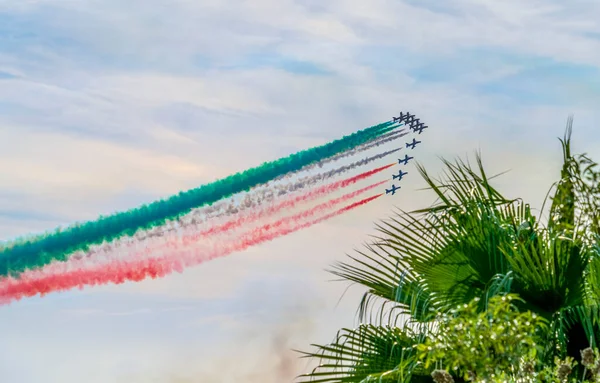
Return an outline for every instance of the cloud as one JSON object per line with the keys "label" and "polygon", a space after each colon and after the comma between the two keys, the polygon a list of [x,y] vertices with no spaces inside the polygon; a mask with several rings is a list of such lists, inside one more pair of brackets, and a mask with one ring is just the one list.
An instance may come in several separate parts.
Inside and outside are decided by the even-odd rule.
{"label": "cloud", "polygon": [[[15,215],[4,215],[0,223],[22,221],[25,215],[30,215],[33,221],[51,221],[52,223],[95,218],[99,215],[130,208],[204,183],[231,172],[232,168],[220,169],[216,163],[209,166],[168,153],[159,153],[146,149],[128,147],[124,145],[87,138],[74,137],[63,132],[34,132],[8,127],[0,127],[0,134],[4,139],[0,140],[0,172],[4,197],[0,194],[0,210],[17,212],[21,219]],[[168,143],[169,137],[162,135],[161,140]],[[179,147],[185,145],[178,141]]]}
{"label": "cloud", "polygon": [[[314,0],[196,1],[37,0],[20,2],[0,0],[0,212],[0,238],[7,238],[133,207],[341,136],[387,119],[400,110],[413,111],[430,126],[417,157],[435,175],[441,167],[436,155],[452,158],[480,148],[490,173],[513,169],[496,183],[508,196],[521,196],[538,207],[560,166],[560,148],[556,137],[562,135],[567,114],[575,112],[574,150],[594,153],[600,150],[598,101],[600,54],[600,6],[589,1],[517,0],[387,1]],[[287,379],[303,368],[295,363],[289,374],[287,349],[320,340],[328,342],[337,327],[349,325],[359,294],[346,299],[338,312],[330,312],[346,286],[324,282],[332,277],[322,270],[373,234],[373,221],[387,216],[393,204],[408,210],[431,204],[431,193],[413,191],[424,186],[413,167],[399,198],[382,198],[371,205],[289,237],[158,280],[89,289],[24,301],[4,309],[4,327],[19,330],[32,325],[26,318],[47,318],[68,303],[73,311],[39,326],[36,347],[13,340],[1,355],[17,355],[0,366],[4,379],[26,383],[41,379],[24,363],[30,348],[42,350],[31,359],[44,374],[79,381],[102,369],[105,381],[119,375],[147,381],[169,377],[200,381]],[[64,362],[41,354],[68,349],[70,337],[105,345]],[[170,313],[160,311],[163,300],[195,305],[197,310]],[[218,375],[210,366],[222,366],[230,375]],[[162,338],[185,338],[187,343],[169,343]],[[235,370],[224,367],[233,360],[241,361]],[[311,292],[291,287],[312,286]],[[108,313],[138,313],[117,316]]]}

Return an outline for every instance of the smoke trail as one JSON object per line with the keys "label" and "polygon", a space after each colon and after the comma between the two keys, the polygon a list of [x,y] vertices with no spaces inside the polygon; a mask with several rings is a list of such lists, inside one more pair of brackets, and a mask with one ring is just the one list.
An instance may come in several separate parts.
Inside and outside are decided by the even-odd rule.
{"label": "smoke trail", "polygon": [[383,135],[380,139],[375,142],[371,144],[365,145],[363,150],[367,150],[390,142],[402,137],[406,136],[409,132],[393,132]]}
{"label": "smoke trail", "polygon": [[[124,256],[122,249],[115,249],[111,246],[106,246],[103,253],[98,253],[92,262],[97,263],[101,261],[115,262],[113,261],[123,261],[129,258],[136,258],[149,257],[163,250],[175,250],[179,248],[185,248],[196,243],[201,239],[205,239],[211,235],[223,234],[240,226],[245,223],[250,223],[266,216],[272,215],[287,207],[291,206],[294,203],[285,201],[281,205],[274,208],[270,208],[249,215],[249,219],[243,218],[234,219],[224,224],[216,226],[210,229],[202,231],[191,225],[185,228],[188,230],[180,232],[169,237],[163,236],[156,239],[149,244],[147,243],[137,251]],[[383,184],[388,181],[382,181],[362,188],[321,204],[312,209],[309,209],[310,214],[315,214],[322,209],[327,209],[355,197]],[[90,263],[85,260],[83,256],[73,257],[66,263],[54,263],[35,270],[41,273],[59,269],[61,273],[68,269],[79,268],[85,268]],[[290,217],[281,219],[284,221]],[[136,241],[134,245],[139,244]]]}
{"label": "smoke trail", "polygon": [[406,136],[409,133],[402,131],[385,134],[374,142],[365,144],[357,148],[351,149],[343,153],[338,154],[323,161],[318,162],[315,164],[309,165],[305,168],[310,169],[316,167],[322,167],[329,162],[336,161],[342,158],[348,157],[356,154],[357,153],[365,151],[398,139],[398,138]]}
{"label": "smoke trail", "polygon": [[[405,129],[402,129],[398,131],[392,131],[388,133],[381,135],[374,140],[372,141],[379,141],[387,138],[397,134],[405,131]],[[360,146],[370,145],[370,143],[368,142],[362,145]],[[401,126],[403,125],[400,125],[397,127]]]}
{"label": "smoke trail", "polygon": [[[306,176],[296,181],[281,185],[275,185],[270,188],[265,188],[257,189],[251,193],[246,195],[244,199],[240,203],[236,203],[233,199],[227,202],[220,202],[210,207],[197,209],[193,210],[193,215],[186,216],[181,220],[185,223],[190,222],[202,222],[227,215],[237,214],[248,209],[253,208],[272,201],[277,197],[292,193],[308,187],[311,187],[319,183],[337,176],[392,154],[401,149],[396,149],[378,154],[339,168],[315,175],[311,176]],[[386,169],[392,165],[386,165],[386,166],[375,169],[375,173]],[[171,230],[176,230],[176,228],[172,228]]]}
{"label": "smoke trail", "polygon": [[408,132],[397,133],[393,132],[395,134],[389,137],[358,148],[352,149],[346,152],[336,155],[325,160],[308,166],[301,170],[310,170],[316,167],[321,168],[328,163],[357,154],[357,153],[371,149],[387,143],[407,135]]}
{"label": "smoke trail", "polygon": [[[317,167],[321,168],[328,163],[336,161],[340,159],[355,155],[359,153],[387,143],[407,135],[409,133],[402,130],[398,131],[394,131],[382,135],[373,140],[354,148],[328,158],[322,160],[316,163],[306,166],[295,172],[296,173],[303,171],[309,171]],[[273,179],[274,182],[290,176],[293,173],[289,173]]]}
{"label": "smoke trail", "polygon": [[[117,252],[121,254],[130,251],[132,248],[141,246],[143,241],[153,238],[159,238],[164,236],[171,232],[181,229],[194,232],[194,240],[211,235],[235,229],[241,226],[275,214],[286,208],[292,208],[298,204],[314,200],[370,177],[396,164],[392,163],[357,175],[347,179],[334,182],[320,187],[303,194],[282,201],[267,208],[252,212],[251,214],[233,219],[223,224],[213,226],[209,229],[201,230],[200,226],[201,220],[186,219],[186,222],[179,222],[178,228],[174,226],[160,230],[155,230],[151,232],[144,233],[145,235],[136,234],[133,241],[113,242],[101,245],[87,252],[78,252],[72,255],[69,259],[78,259],[96,257]],[[359,194],[376,186],[380,186],[387,181],[382,181],[359,191]],[[155,246],[149,246],[145,245],[146,248],[153,248],[145,253],[161,250]]]}
{"label": "smoke trail", "polygon": [[0,275],[15,275],[29,268],[37,268],[56,260],[64,260],[69,254],[78,250],[86,250],[90,245],[112,240],[124,235],[132,236],[136,231],[164,224],[167,219],[175,219],[187,213],[193,208],[209,204],[267,182],[278,176],[298,170],[305,166],[345,151],[394,130],[390,121],[360,131],[318,147],[311,148],[236,174],[162,200],[131,210],[99,218],[98,220],[72,226],[63,230],[59,229],[49,234],[21,239],[0,250]]}
{"label": "smoke trail", "polygon": [[[198,230],[193,227],[186,227],[187,230],[174,236],[168,237],[162,237],[157,240],[152,241],[151,245],[146,245],[142,249],[123,256],[123,251],[106,251],[103,258],[97,257],[93,259],[97,264],[99,260],[111,262],[122,261],[129,259],[138,259],[144,257],[150,257],[154,254],[169,250],[176,251],[187,248],[198,243],[199,240],[212,236],[227,233],[243,225],[257,221],[262,218],[274,215],[287,207],[294,206],[294,201],[288,200],[276,206],[251,214],[246,217],[231,220],[228,222],[202,231]],[[388,181],[383,181],[361,188],[342,197],[337,198],[321,205],[324,208],[329,208],[366,192],[382,185]],[[71,268],[77,266],[85,268],[86,264],[82,257],[78,257],[66,267]]]}
{"label": "smoke trail", "polygon": [[302,220],[326,211],[336,204],[344,202],[350,199],[355,192],[350,194],[317,206],[292,216],[283,218],[273,223],[264,225],[241,236],[236,240],[222,244],[211,249],[204,254],[199,256],[196,249],[179,252],[178,256],[167,255],[159,258],[147,258],[130,261],[117,261],[104,265],[97,265],[93,268],[69,270],[66,263],[55,263],[46,267],[48,273],[43,273],[38,270],[25,271],[19,278],[7,277],[0,282],[0,303],[7,303],[11,301],[38,294],[44,295],[50,292],[62,291],[86,285],[95,285],[113,283],[118,284],[128,281],[140,281],[149,277],[153,278],[162,277],[174,271],[182,272],[185,267],[193,266],[214,258],[222,257],[277,238],[319,223],[370,202],[380,197],[382,193],[353,203],[316,219],[302,223]]}
{"label": "smoke trail", "polygon": [[[133,236],[132,240],[140,241],[152,237],[160,236],[165,232],[173,232],[177,230],[182,226],[201,224],[210,220],[218,219],[230,215],[234,215],[270,202],[276,198],[314,185],[375,161],[401,150],[402,149],[398,148],[374,155],[345,166],[312,176],[306,176],[294,182],[290,182],[282,185],[274,185],[270,188],[263,186],[252,189],[248,195],[247,193],[241,202],[237,202],[233,199],[225,201],[218,202],[211,206],[207,207],[194,209],[188,214],[175,221],[167,221],[163,227],[156,227],[149,230],[139,231]],[[386,167],[379,169],[386,169]]]}
{"label": "smoke trail", "polygon": [[347,165],[325,172],[316,175],[303,177],[296,181],[281,185],[275,185],[270,188],[262,187],[252,190],[251,193],[247,194],[241,203],[237,203],[232,199],[226,202],[219,202],[212,206],[193,210],[197,214],[189,218],[198,221],[204,221],[209,219],[218,218],[228,215],[236,214],[249,208],[253,208],[266,202],[272,201],[275,197],[284,195],[316,184],[323,181],[337,176],[380,159],[381,159],[402,149],[397,148],[371,156]]}
{"label": "smoke trail", "polygon": [[[373,139],[362,144],[357,147],[358,148],[364,147],[372,144],[382,140],[399,133],[405,132],[405,129],[397,130],[396,129],[404,125],[402,124],[398,124],[400,125],[394,125],[387,128],[389,132],[389,133],[382,134]],[[405,133],[408,134],[408,132]]]}
{"label": "smoke trail", "polygon": [[[237,205],[232,201],[228,204],[220,202],[208,208],[195,209],[188,214],[175,221],[168,221],[162,226],[139,231],[131,237],[122,237],[113,241],[91,246],[87,251],[81,250],[70,254],[67,259],[95,258],[118,251],[127,252],[142,245],[142,242],[154,238],[160,238],[167,234],[176,232],[182,229],[191,228],[197,231],[201,230],[200,226],[210,220],[216,219],[237,214],[260,206],[273,201],[276,197],[295,192],[315,185],[321,182],[391,154],[400,149],[396,149],[366,158],[349,165],[320,174],[305,177],[295,182],[279,186],[277,194],[270,189],[264,189],[248,195],[241,204]],[[294,198],[297,202],[315,199],[320,197],[320,190],[326,190],[330,192],[357,182],[380,172],[394,165],[395,163],[380,167],[334,183],[329,185],[322,186],[315,191],[309,192],[310,196],[299,195]],[[213,213],[218,209],[218,214],[208,214]],[[286,206],[291,206],[285,200]]]}

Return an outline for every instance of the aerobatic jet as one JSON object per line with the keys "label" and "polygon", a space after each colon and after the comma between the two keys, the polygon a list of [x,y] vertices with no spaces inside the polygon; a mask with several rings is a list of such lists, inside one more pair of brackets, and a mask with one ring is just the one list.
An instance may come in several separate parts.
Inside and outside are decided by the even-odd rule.
{"label": "aerobatic jet", "polygon": [[393,184],[391,189],[386,189],[386,194],[390,194],[390,192],[393,196],[395,194],[396,190],[398,190],[402,187],[397,187],[394,185]]}
{"label": "aerobatic jet", "polygon": [[401,170],[399,170],[399,173],[393,175],[393,179],[398,179],[399,181],[402,180],[404,175],[408,174],[408,172],[404,172]]}
{"label": "aerobatic jet", "polygon": [[413,157],[406,155],[405,155],[404,159],[399,159],[399,164],[402,164],[407,165],[409,160],[413,159],[415,157]]}
{"label": "aerobatic jet", "polygon": [[413,140],[413,141],[409,143],[406,143],[406,148],[409,148],[414,149],[417,144],[421,143],[421,141],[417,141],[414,137]]}
{"label": "aerobatic jet", "polygon": [[406,120],[408,121],[409,116],[414,118],[414,116],[411,116],[408,111],[405,115],[403,112],[400,112],[400,113],[399,117],[393,117],[393,122],[402,122]]}
{"label": "aerobatic jet", "polygon": [[411,126],[416,125],[418,125],[420,120],[420,118],[415,118],[417,119],[413,119],[411,122]]}
{"label": "aerobatic jet", "polygon": [[423,124],[424,123],[420,123],[418,126],[413,129],[413,132],[420,134],[422,133],[424,129],[428,128],[428,126]]}
{"label": "aerobatic jet", "polygon": [[415,119],[415,115],[411,115],[408,111],[404,117],[405,122],[411,122]]}

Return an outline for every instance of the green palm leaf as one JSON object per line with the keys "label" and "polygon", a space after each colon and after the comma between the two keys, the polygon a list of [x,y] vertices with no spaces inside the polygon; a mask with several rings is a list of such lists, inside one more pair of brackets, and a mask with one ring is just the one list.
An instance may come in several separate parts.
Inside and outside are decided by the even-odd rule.
{"label": "green palm leaf", "polygon": [[[304,378],[315,378],[319,382],[366,382],[374,379],[404,381],[420,368],[411,354],[403,354],[435,328],[436,314],[446,312],[457,305],[482,297],[480,310],[486,309],[488,299],[496,294],[517,293],[522,299],[521,308],[533,311],[549,321],[545,359],[549,360],[566,352],[577,359],[581,350],[590,344],[597,346],[597,335],[600,331],[600,176],[597,164],[584,155],[574,156],[571,152],[572,117],[569,117],[562,144],[563,164],[559,180],[547,194],[551,200],[547,224],[543,225],[532,213],[530,206],[520,199],[508,199],[491,185],[492,178],[486,174],[480,154],[476,154],[476,168],[461,160],[450,162],[442,159],[445,169],[440,179],[433,179],[421,165],[416,166],[437,200],[431,207],[410,212],[399,211],[377,225],[375,240],[345,262],[336,263],[330,271],[341,279],[367,288],[358,310],[360,321],[368,323],[355,330],[344,330],[330,346],[319,346],[320,353],[307,354],[328,361]],[[402,331],[396,326],[399,318],[404,318]],[[416,375],[431,380],[422,370]]]}
{"label": "green palm leaf", "polygon": [[318,351],[310,353],[303,352],[304,357],[318,358],[322,363],[309,374],[300,375],[300,382],[326,383],[365,382],[375,378],[375,373],[383,381],[398,381],[400,375],[404,374],[404,381],[408,381],[414,373],[419,373],[418,366],[415,360],[416,351],[411,347],[420,341],[418,336],[397,327],[366,325],[362,325],[356,329],[344,329],[339,333],[334,342],[326,346],[312,345],[317,347]]}

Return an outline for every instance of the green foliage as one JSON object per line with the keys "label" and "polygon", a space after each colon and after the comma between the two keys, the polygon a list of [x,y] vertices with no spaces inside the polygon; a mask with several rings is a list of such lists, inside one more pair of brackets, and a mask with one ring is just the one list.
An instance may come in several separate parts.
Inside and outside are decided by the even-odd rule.
{"label": "green foliage", "polygon": [[[547,194],[552,204],[537,217],[524,200],[507,198],[491,185],[492,177],[485,172],[480,155],[476,156],[476,167],[462,160],[451,162],[444,160],[445,170],[441,179],[434,179],[418,164],[418,169],[436,198],[436,204],[428,208],[409,212],[398,212],[377,226],[378,232],[373,241],[346,262],[337,263],[331,272],[346,281],[363,286],[366,290],[358,310],[360,321],[376,328],[393,328],[400,320],[411,333],[401,358],[384,353],[372,343],[360,343],[367,333],[355,332],[355,344],[365,344],[358,353],[354,347],[336,348],[327,356],[329,363],[320,367],[318,374],[308,374],[303,378],[317,378],[337,370],[342,361],[350,358],[344,366],[350,371],[342,380],[326,380],[334,382],[361,382],[370,377],[395,377],[402,371],[400,382],[426,377],[431,381],[431,371],[423,371],[419,360],[406,358],[406,350],[435,335],[441,319],[452,317],[454,308],[465,305],[474,311],[467,315],[486,315],[486,303],[495,302],[495,297],[514,293],[521,298],[510,303],[523,314],[507,311],[500,315],[536,315],[536,320],[545,320],[547,329],[536,342],[538,364],[548,366],[559,360],[580,375],[585,367],[574,362],[581,359],[580,351],[588,346],[597,347],[600,328],[600,166],[585,155],[574,156],[571,152],[572,118],[561,140],[563,163],[559,179]],[[481,321],[486,324],[481,330],[489,336],[497,322]],[[495,352],[486,356],[494,359],[503,353],[489,345]],[[449,378],[439,370],[436,376],[442,380]],[[456,360],[466,364],[465,358],[456,353]],[[331,346],[319,346],[323,351]]]}
{"label": "green foliage", "polygon": [[414,372],[419,373],[418,365],[416,361],[416,352],[411,346],[420,342],[419,336],[408,329],[389,326],[362,325],[355,329],[342,329],[338,334],[334,342],[326,346],[316,346],[318,351],[311,353],[303,353],[305,357],[314,357],[320,359],[321,363],[312,373],[301,376],[301,381],[342,383],[343,382],[355,382],[382,381],[408,381]]}
{"label": "green foliage", "polygon": [[[581,363],[576,362],[573,357],[567,357],[563,359],[556,357],[554,359],[554,363],[544,366],[542,370],[538,372],[534,372],[529,375],[527,382],[554,383],[587,383],[600,382],[600,356],[598,350],[589,347],[580,351],[581,357]],[[581,374],[578,377],[576,367],[582,365]]]}
{"label": "green foliage", "polygon": [[491,297],[486,311],[479,311],[480,301],[477,297],[472,302],[438,316],[439,329],[435,335],[428,338],[424,343],[417,346],[419,357],[425,361],[425,368],[429,368],[432,364],[445,367],[454,373],[462,375],[465,380],[484,381],[498,380],[502,381],[519,373],[519,367],[525,361],[534,361],[540,348],[536,341],[545,327],[545,320],[530,312],[520,313],[513,302],[517,298],[513,295]]}

